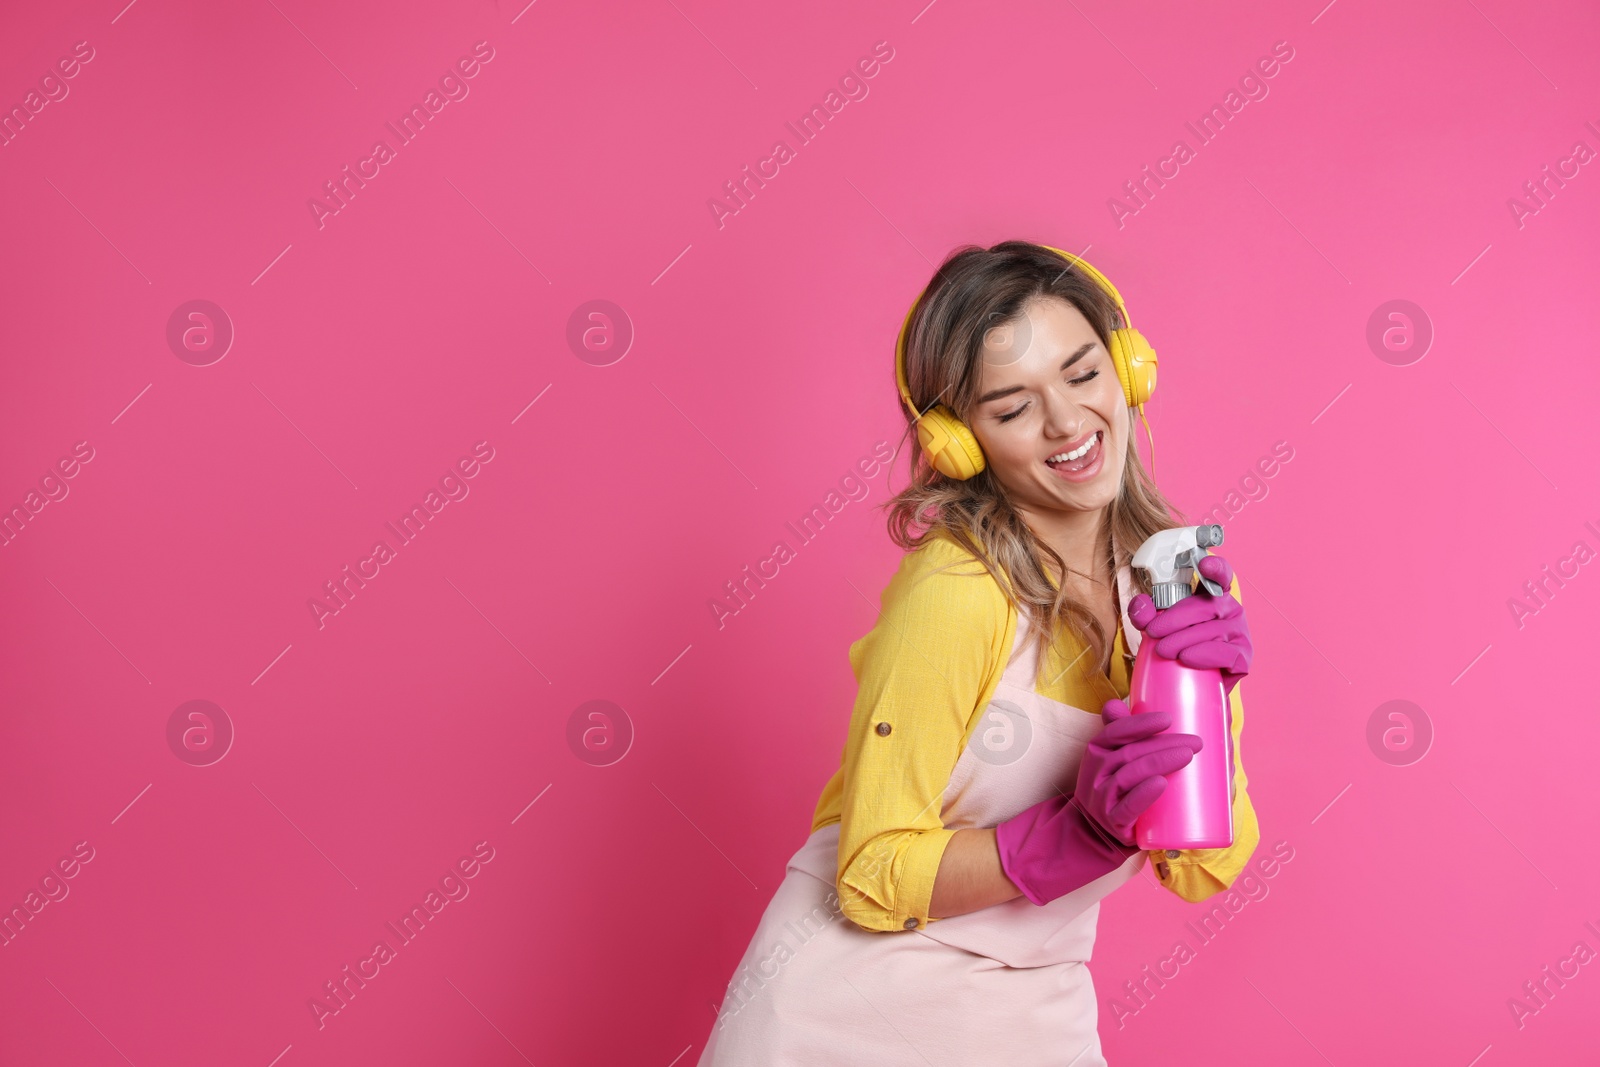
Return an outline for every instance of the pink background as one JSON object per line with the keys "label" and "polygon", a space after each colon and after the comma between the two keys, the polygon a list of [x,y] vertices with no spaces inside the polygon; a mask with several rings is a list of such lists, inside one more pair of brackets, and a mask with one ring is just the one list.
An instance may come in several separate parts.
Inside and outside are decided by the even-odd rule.
{"label": "pink background", "polygon": [[[535,4],[93,3],[9,6],[0,39],[0,104],[10,110],[82,39],[95,55],[2,149],[0,508],[20,507],[80,440],[94,452],[1,550],[0,905],[17,907],[81,841],[94,855],[0,952],[0,1060],[7,1064],[693,1064],[740,955],[839,758],[854,691],[846,647],[869,629],[897,555],[873,506],[906,482],[903,456],[720,629],[709,603],[903,423],[891,385],[891,343],[910,300],[953,246],[1023,237],[1083,251],[1118,284],[1162,360],[1151,416],[1160,484],[1195,521],[1244,483],[1224,524],[1258,647],[1242,747],[1264,838],[1294,856],[1167,985],[1139,1005],[1122,985],[1166,957],[1200,912],[1143,878],[1105,904],[1093,967],[1111,1062],[1491,1064],[1574,1062],[1600,1011],[1600,967],[1586,965],[1520,1027],[1507,1002],[1600,928],[1592,647],[1600,567],[1588,561],[1521,624],[1507,603],[1600,530],[1594,411],[1599,176],[1590,162],[1520,225],[1507,202],[1583,143],[1600,149],[1600,17],[1585,3],[1044,4]],[[307,204],[481,40],[494,57],[320,229]],[[321,629],[307,605],[482,440],[494,458]],[[320,1028],[310,1003],[479,842],[493,854],[453,901]],[[236,333],[221,361],[191,366],[167,345],[167,320],[193,298],[220,305]],[[191,699],[220,705],[236,733],[224,759],[195,767],[168,744],[168,720]],[[636,335],[623,358],[598,367],[568,347],[568,319],[597,298],[620,306]],[[1390,699],[1420,706],[1435,734],[1422,760],[1393,766],[1368,744],[1368,719]],[[634,737],[621,761],[594,767],[568,743],[568,720],[591,699],[619,705]],[[1368,319],[1396,298],[1421,306],[1434,340],[1392,364],[1368,347]],[[809,145],[787,130],[882,40],[893,55]],[[1282,40],[1294,55],[1204,147],[1188,129]],[[720,227],[707,202],[783,137],[797,154]],[[1119,227],[1107,202],[1183,138],[1196,155]],[[1269,479],[1249,477],[1279,441],[1294,453]]]}

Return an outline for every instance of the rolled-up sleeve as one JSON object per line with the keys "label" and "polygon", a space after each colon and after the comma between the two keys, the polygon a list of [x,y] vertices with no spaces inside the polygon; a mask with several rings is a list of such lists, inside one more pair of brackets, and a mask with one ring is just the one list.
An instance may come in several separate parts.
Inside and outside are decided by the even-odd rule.
{"label": "rolled-up sleeve", "polygon": [[862,928],[883,931],[913,929],[927,924],[936,873],[953,831],[942,824],[942,799],[969,727],[996,687],[1014,634],[1014,618],[998,585],[979,562],[953,543],[938,537],[907,555],[882,595],[880,616],[870,632],[851,646],[850,657],[858,684],[843,760],[837,885],[842,913]]}
{"label": "rolled-up sleeve", "polygon": [[[1245,683],[1241,680],[1230,695],[1233,784],[1232,814],[1234,830],[1234,843],[1228,848],[1157,851],[1148,854],[1161,884],[1186,901],[1197,902],[1228,889],[1251,857],[1260,840],[1259,822],[1248,793],[1240,743],[1244,720],[1241,691]],[[1242,604],[1237,575],[1229,591]]]}

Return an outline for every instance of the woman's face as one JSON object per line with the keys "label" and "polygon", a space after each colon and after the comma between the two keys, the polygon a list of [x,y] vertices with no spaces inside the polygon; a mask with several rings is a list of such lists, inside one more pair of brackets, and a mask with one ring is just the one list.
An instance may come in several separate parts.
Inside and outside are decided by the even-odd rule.
{"label": "woman's face", "polygon": [[983,450],[987,463],[1016,506],[1026,512],[1096,511],[1114,501],[1122,480],[1129,420],[1128,409],[1112,360],[1087,319],[1067,299],[1046,296],[1027,303],[1017,318],[990,327],[983,342],[979,398],[967,421]]}

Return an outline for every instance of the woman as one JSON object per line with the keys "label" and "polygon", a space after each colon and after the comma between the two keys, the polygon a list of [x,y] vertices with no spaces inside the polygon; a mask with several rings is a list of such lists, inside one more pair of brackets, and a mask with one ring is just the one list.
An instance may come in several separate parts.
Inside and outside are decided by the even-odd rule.
{"label": "woman", "polygon": [[1243,723],[1238,681],[1249,669],[1251,648],[1233,571],[1220,556],[1203,559],[1200,570],[1231,593],[1217,598],[1202,590],[1159,615],[1127,562],[1145,537],[1179,524],[1142,465],[1133,441],[1132,414],[1153,387],[1154,354],[1130,328],[1116,290],[1088,264],[1048,246],[1010,240],[988,249],[967,246],[947,258],[908,315],[897,350],[897,379],[917,436],[909,487],[889,501],[891,537],[908,552],[884,593],[879,622],[849,649],[859,687],[840,768],[821,792],[809,838],[791,860],[730,985],[700,1065],[805,1065],[1103,1065],[1089,961],[1101,899],[1135,876],[1147,861],[1134,841],[1133,822],[1202,745],[1198,736],[1170,732],[1166,713],[1130,714],[1126,703],[1132,659],[1143,636],[1157,639],[1156,654],[1223,670],[1232,709],[1235,844],[1229,848],[1151,853],[1160,884],[1186,900],[1199,901],[1229,887],[1260,839],[1238,747]]}

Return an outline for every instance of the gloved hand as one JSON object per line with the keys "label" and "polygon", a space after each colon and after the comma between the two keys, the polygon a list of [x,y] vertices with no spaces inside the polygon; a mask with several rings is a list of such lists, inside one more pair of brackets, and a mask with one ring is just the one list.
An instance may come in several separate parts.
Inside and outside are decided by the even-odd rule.
{"label": "gloved hand", "polygon": [[1192,667],[1220,669],[1226,693],[1230,694],[1239,681],[1249,672],[1253,649],[1242,605],[1228,593],[1235,573],[1223,557],[1209,554],[1198,563],[1199,573],[1223,586],[1224,596],[1213,596],[1202,585],[1198,592],[1163,610],[1157,610],[1147,594],[1136,595],[1128,604],[1129,619],[1145,636],[1159,639],[1154,649],[1158,655]]}
{"label": "gloved hand", "polygon": [[1124,700],[1110,700],[1103,706],[1103,730],[1086,746],[1073,794],[1049,797],[996,827],[996,838],[1002,870],[1032,903],[1041,906],[1118,868],[1140,848],[1130,843],[1135,819],[1166,790],[1166,775],[1183,768],[1204,743],[1197,735],[1164,733],[1171,725],[1171,714],[1153,711],[1133,716]]}

